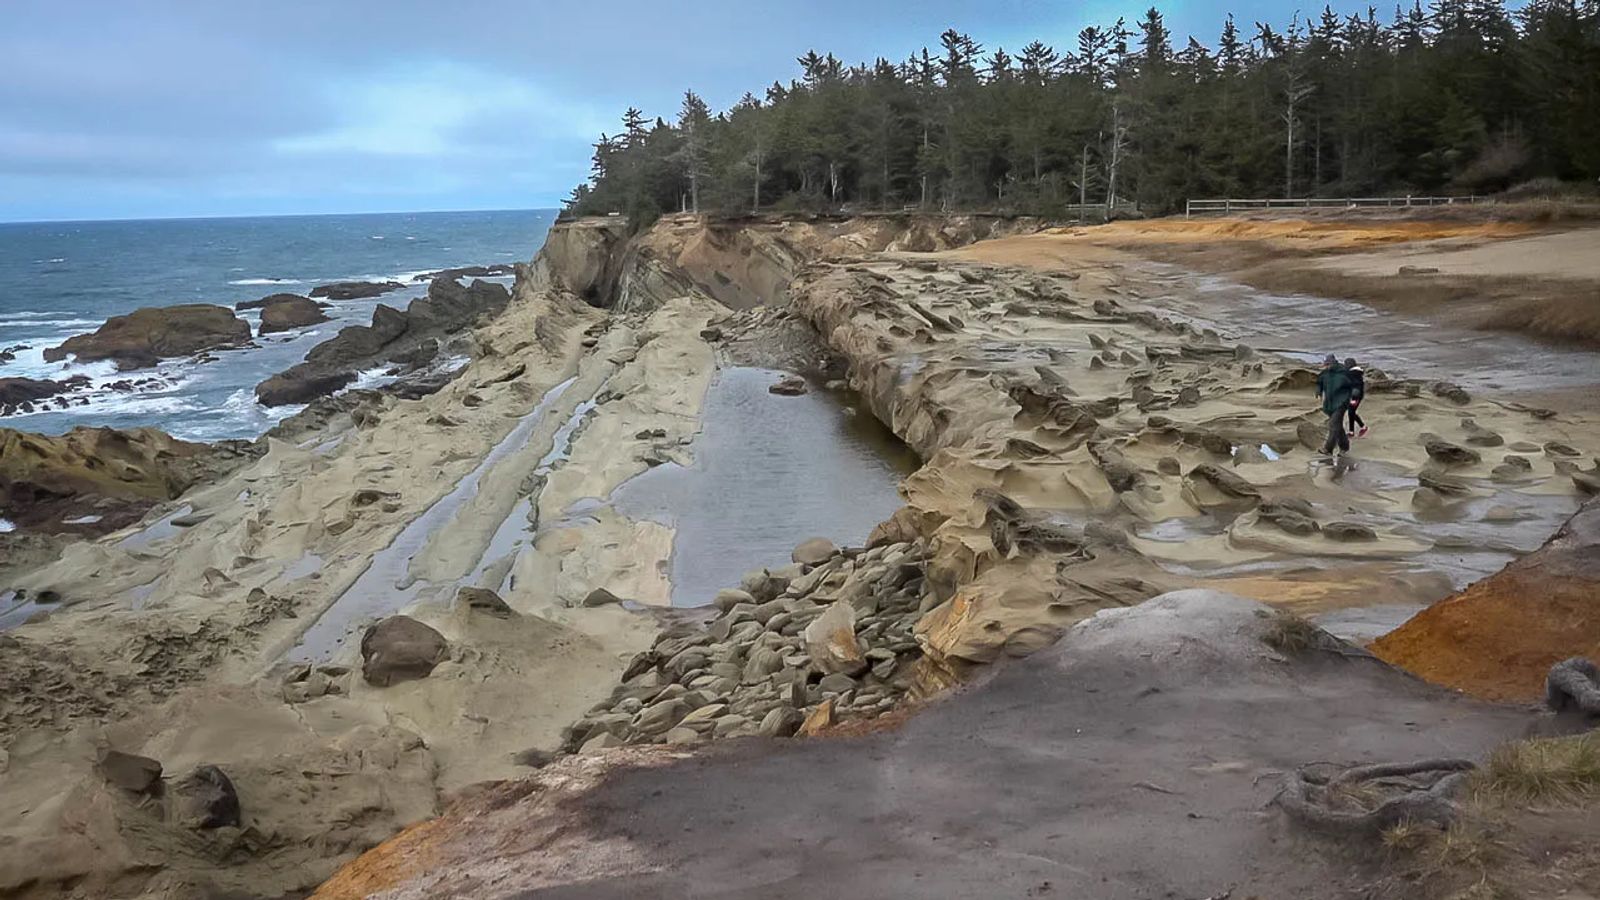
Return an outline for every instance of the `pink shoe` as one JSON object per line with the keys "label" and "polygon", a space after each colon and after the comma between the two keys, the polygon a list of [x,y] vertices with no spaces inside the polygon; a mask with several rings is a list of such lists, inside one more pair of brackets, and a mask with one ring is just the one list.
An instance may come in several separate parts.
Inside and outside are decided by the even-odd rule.
{"label": "pink shoe", "polygon": [[1367,426],[1363,425],[1359,429],[1356,436],[1360,438],[1367,436],[1369,429]]}

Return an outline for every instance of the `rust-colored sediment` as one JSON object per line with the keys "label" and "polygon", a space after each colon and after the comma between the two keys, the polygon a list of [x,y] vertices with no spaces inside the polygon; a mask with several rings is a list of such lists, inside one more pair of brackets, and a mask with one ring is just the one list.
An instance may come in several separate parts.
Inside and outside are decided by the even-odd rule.
{"label": "rust-colored sediment", "polygon": [[313,894],[315,900],[360,900],[399,885],[427,870],[444,835],[434,833],[453,823],[445,818],[434,818],[411,826],[342,867]]}
{"label": "rust-colored sediment", "polygon": [[1533,700],[1542,696],[1545,675],[1552,664],[1575,655],[1600,660],[1600,498],[1588,502],[1543,547],[1461,592],[1436,603],[1393,632],[1374,643],[1372,650],[1381,658],[1432,682],[1493,700]]}

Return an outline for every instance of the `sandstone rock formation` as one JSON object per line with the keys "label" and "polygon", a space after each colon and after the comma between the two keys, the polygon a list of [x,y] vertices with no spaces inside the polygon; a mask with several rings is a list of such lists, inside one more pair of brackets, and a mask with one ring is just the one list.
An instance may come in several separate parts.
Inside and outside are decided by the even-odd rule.
{"label": "sandstone rock formation", "polygon": [[663,217],[648,231],[630,240],[626,219],[593,218],[557,223],[550,231],[534,265],[540,277],[582,297],[590,304],[626,312],[653,309],[672,297],[699,293],[735,310],[787,303],[791,278],[809,261],[885,250],[923,252],[956,248],[987,237],[1036,231],[1044,225],[1040,220],[981,215],[947,216],[906,214],[865,217],[754,217],[711,220],[689,215]]}
{"label": "sandstone rock formation", "polygon": [[258,452],[240,441],[210,445],[181,441],[155,429],[122,430],[80,427],[59,436],[41,435],[0,428],[0,506],[15,523],[38,530],[61,530],[64,520],[98,515],[92,526],[73,526],[70,531],[100,533],[122,527],[138,519],[156,502],[176,498],[193,484],[235,467]]}
{"label": "sandstone rock formation", "polygon": [[184,356],[202,351],[235,347],[247,343],[251,337],[248,324],[224,307],[206,304],[192,304],[164,307],[142,308],[126,315],[111,317],[95,332],[70,338],[58,347],[46,349],[44,355],[47,361],[58,361],[71,354],[81,361],[114,359],[120,368],[128,369],[152,366],[161,358]]}

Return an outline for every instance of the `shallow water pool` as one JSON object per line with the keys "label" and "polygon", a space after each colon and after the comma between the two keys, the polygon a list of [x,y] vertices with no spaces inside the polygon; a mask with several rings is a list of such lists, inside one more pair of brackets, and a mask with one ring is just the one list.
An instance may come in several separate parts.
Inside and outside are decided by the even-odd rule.
{"label": "shallow water pool", "polygon": [[902,505],[898,483],[919,465],[916,456],[866,410],[856,411],[857,398],[849,391],[829,391],[813,385],[809,393],[794,397],[771,394],[767,388],[787,374],[766,369],[740,367],[721,370],[709,389],[704,406],[702,434],[695,440],[692,466],[662,465],[627,482],[612,495],[615,508],[627,516],[658,521],[676,527],[672,561],[672,599],[675,607],[708,604],[718,589],[737,586],[743,574],[755,568],[788,565],[793,546],[810,537],[824,536],[841,545],[864,543],[872,528]]}

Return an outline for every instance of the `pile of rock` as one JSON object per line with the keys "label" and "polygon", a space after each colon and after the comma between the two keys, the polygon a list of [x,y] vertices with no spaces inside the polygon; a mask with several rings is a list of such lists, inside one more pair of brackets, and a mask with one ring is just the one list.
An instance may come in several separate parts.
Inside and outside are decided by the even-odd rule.
{"label": "pile of rock", "polygon": [[874,717],[892,709],[914,682],[913,664],[923,654],[912,628],[924,611],[926,540],[842,550],[823,540],[808,541],[794,551],[794,565],[749,573],[738,589],[721,590],[713,602],[721,614],[705,626],[663,632],[652,649],[634,657],[612,695],[564,732],[564,750],[586,752],[620,745],[654,743],[685,744],[738,735],[787,736],[811,732],[840,719]]}

